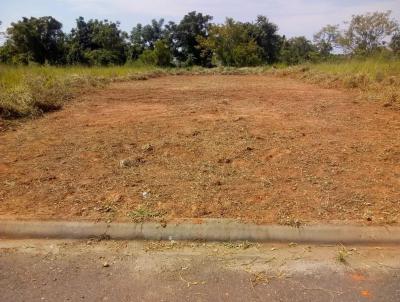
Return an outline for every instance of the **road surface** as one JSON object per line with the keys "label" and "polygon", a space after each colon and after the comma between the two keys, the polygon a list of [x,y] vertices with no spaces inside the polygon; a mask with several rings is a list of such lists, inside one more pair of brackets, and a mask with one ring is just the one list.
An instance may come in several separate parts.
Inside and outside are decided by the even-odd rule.
{"label": "road surface", "polygon": [[0,301],[186,301],[286,301],[290,302],[311,301],[345,302],[360,301],[400,301],[400,247],[379,247],[321,246],[270,244],[178,242],[102,241],[11,240],[0,240]]}

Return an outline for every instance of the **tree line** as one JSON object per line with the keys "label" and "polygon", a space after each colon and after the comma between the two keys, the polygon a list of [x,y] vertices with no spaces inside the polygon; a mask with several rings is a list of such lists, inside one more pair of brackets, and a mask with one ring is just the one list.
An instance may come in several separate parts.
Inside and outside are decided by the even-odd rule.
{"label": "tree line", "polygon": [[68,33],[63,32],[61,22],[50,16],[23,18],[17,22],[12,23],[5,33],[0,33],[5,41],[0,48],[0,62],[10,64],[86,65],[120,65],[136,61],[146,64],[161,66],[197,66],[210,67],[219,65],[240,67],[277,63],[281,62],[289,65],[325,59],[340,53],[348,55],[367,56],[379,52],[400,53],[400,32],[398,22],[391,17],[391,12],[377,12],[353,16],[351,20],[340,25],[327,25],[314,35],[313,42],[303,36],[290,38],[278,34],[278,26],[264,16],[258,16],[254,22],[240,22],[228,17],[223,24],[214,24],[212,16],[193,11],[185,15],[180,22],[165,22],[164,19],[153,20],[147,25],[138,24],[128,33],[120,29],[120,22],[92,19],[87,21],[82,17],[77,18],[75,27]]}

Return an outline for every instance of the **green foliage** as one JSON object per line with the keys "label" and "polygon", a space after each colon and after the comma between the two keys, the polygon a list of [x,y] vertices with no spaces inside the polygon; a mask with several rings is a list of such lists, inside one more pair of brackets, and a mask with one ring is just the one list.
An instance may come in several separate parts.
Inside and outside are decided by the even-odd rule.
{"label": "green foliage", "polygon": [[163,40],[159,40],[155,42],[154,49],[152,50],[148,49],[143,52],[139,59],[143,64],[150,65],[154,65],[162,67],[167,67],[171,65],[172,55],[167,43]]}
{"label": "green foliage", "polygon": [[399,54],[400,54],[400,32],[399,32],[394,35],[393,36],[391,40],[390,47],[394,53]]}
{"label": "green foliage", "polygon": [[320,55],[325,58],[329,56],[335,47],[337,47],[338,41],[340,34],[339,29],[339,25],[328,25],[324,27],[319,31],[319,32],[314,35],[314,40],[315,46],[317,49]]}
{"label": "green foliage", "polygon": [[161,40],[159,40],[155,42],[155,46],[154,51],[156,59],[156,65],[162,67],[166,67],[171,65],[172,55],[171,57],[171,52],[168,45],[165,41]]}
{"label": "green foliage", "polygon": [[31,66],[22,66],[0,65],[0,118],[14,118],[37,115],[60,108],[64,102],[71,98],[74,94],[91,87],[95,87],[106,83],[111,80],[133,80],[146,78],[157,74],[161,72],[153,67],[136,65],[134,66],[100,67],[63,67],[41,66],[29,65]]}
{"label": "green foliage", "polygon": [[384,102],[389,106],[400,106],[400,60],[392,56],[388,57],[383,53],[368,57],[355,57],[351,58],[344,56],[339,56],[329,59],[328,61],[286,68],[272,71],[275,73],[282,75],[295,77],[305,81],[318,84],[330,88],[335,87],[356,88],[363,93],[363,100],[379,100]]}
{"label": "green foliage", "polygon": [[102,48],[101,49],[89,50],[86,51],[84,55],[86,60],[91,66],[96,65],[100,66],[115,65],[120,65],[124,63],[123,59],[121,59],[122,53],[116,50],[109,50]]}
{"label": "green foliage", "polygon": [[[20,63],[27,64],[31,62],[42,64],[46,63],[53,64],[62,64],[64,61],[64,34],[61,29],[62,28],[62,24],[52,17],[46,17],[36,18],[32,17],[28,19],[24,17],[22,20],[11,24],[11,27],[7,29],[8,39],[6,43],[6,49],[2,51],[2,59],[6,62],[13,61]],[[9,57],[11,56],[16,58],[14,59]]]}
{"label": "green foliage", "polygon": [[[0,31],[0,42],[1,44],[3,37],[4,39],[5,33],[4,32]],[[2,25],[2,21],[0,21],[0,27]]]}
{"label": "green foliage", "polygon": [[76,20],[76,28],[72,29],[71,33],[67,39],[67,62],[70,64],[108,65],[120,65],[125,63],[126,59],[126,41],[127,35],[119,29],[119,23],[111,22],[107,20],[102,21],[96,20],[89,20],[87,23],[82,16]]}
{"label": "green foliage", "polygon": [[382,46],[384,45],[384,39],[388,36],[392,35],[398,28],[397,22],[390,18],[391,12],[388,11],[383,13],[376,12],[363,15],[354,15],[351,20],[348,27],[345,31],[340,40],[340,42],[344,49],[353,53],[371,54]]}
{"label": "green foliage", "polygon": [[278,28],[275,24],[270,22],[267,17],[259,15],[255,23],[246,23],[249,28],[249,33],[251,37],[253,37],[257,44],[262,50],[261,56],[263,61],[269,64],[276,63],[279,59],[279,54],[281,46],[283,41],[282,37],[277,34]]}
{"label": "green foliage", "polygon": [[304,37],[295,37],[290,39],[283,42],[281,53],[281,61],[289,65],[293,65],[303,63],[309,61],[316,60],[318,56],[315,46],[308,40]]}
{"label": "green foliage", "polygon": [[198,42],[198,38],[207,38],[212,17],[208,15],[204,15],[193,11],[184,16],[180,23],[176,24],[172,22],[167,26],[168,37],[172,46],[174,55],[178,61],[182,62],[186,65],[198,65],[208,67],[211,65],[211,60],[212,54],[201,47]]}
{"label": "green foliage", "polygon": [[[164,19],[157,20],[153,19],[151,23],[147,25],[143,26],[139,23],[132,29],[130,39],[130,45],[128,51],[128,56],[129,60],[134,60],[138,59],[143,52],[147,50],[154,50],[155,45],[157,41],[165,38]],[[145,58],[149,57],[149,54],[144,54]]]}
{"label": "green foliage", "polygon": [[[179,23],[170,22],[165,24],[164,19],[153,19],[149,25],[136,24],[129,35],[120,29],[120,23],[106,20],[86,20],[80,16],[76,21],[76,25],[68,35],[63,33],[61,23],[51,17],[25,18],[11,25],[6,34],[0,32],[2,43],[0,47],[0,63],[14,64],[114,66],[138,61],[145,65],[187,67],[196,65],[206,67],[217,65],[238,67],[268,64],[299,64],[309,61],[328,60],[336,55],[331,53],[338,48],[347,55],[364,57],[373,55],[377,53],[389,57],[400,53],[400,37],[398,23],[391,16],[391,12],[377,12],[353,16],[350,22],[345,23],[345,27],[341,30],[338,25],[327,25],[314,35],[314,44],[303,37],[296,37],[288,40],[277,33],[278,27],[264,16],[258,16],[255,22],[238,22],[228,18],[224,24],[211,24],[213,17],[192,11],[185,15]],[[391,38],[391,43],[387,45]]]}
{"label": "green foliage", "polygon": [[211,51],[215,56],[216,62],[224,66],[233,66],[238,67],[259,65],[262,61],[262,49],[257,44],[255,40],[250,36],[248,26],[243,23],[234,21],[233,19],[227,19],[224,25],[214,25],[210,27],[208,38],[199,37],[198,39],[200,46],[204,49],[202,53]]}
{"label": "green foliage", "polygon": [[362,15],[353,15],[350,22],[345,22],[345,28],[341,32],[338,25],[329,25],[324,28],[314,36],[314,40],[320,51],[325,54],[332,51],[332,46],[340,47],[345,53],[366,56],[371,55],[377,52],[386,46],[386,39],[396,33],[400,29],[397,21],[391,18],[391,11],[385,12],[375,12]]}
{"label": "green foliage", "polygon": [[16,61],[18,57],[18,52],[17,54],[15,47],[9,42],[11,41],[6,41],[6,43],[1,47],[0,48],[0,62],[6,63],[9,64],[14,64],[19,63]]}
{"label": "green foliage", "polygon": [[139,61],[145,65],[154,66],[156,65],[156,58],[154,50],[146,49],[148,50],[143,51],[143,52],[139,57]]}

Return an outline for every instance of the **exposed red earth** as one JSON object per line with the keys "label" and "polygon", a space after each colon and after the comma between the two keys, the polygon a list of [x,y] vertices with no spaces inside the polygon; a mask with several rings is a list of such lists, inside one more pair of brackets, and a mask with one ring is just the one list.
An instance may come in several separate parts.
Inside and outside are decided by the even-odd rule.
{"label": "exposed red earth", "polygon": [[355,92],[322,88],[295,80],[267,75],[206,75],[200,76],[169,76],[143,81],[116,83],[102,89],[82,95],[66,105],[63,110],[46,115],[42,118],[21,123],[15,127],[0,132],[0,218],[136,221],[149,220],[169,220],[175,218],[231,218],[260,223],[274,223],[295,224],[306,222],[329,222],[378,224],[399,223],[400,216],[400,120],[398,111],[385,107],[378,103],[360,99]]}

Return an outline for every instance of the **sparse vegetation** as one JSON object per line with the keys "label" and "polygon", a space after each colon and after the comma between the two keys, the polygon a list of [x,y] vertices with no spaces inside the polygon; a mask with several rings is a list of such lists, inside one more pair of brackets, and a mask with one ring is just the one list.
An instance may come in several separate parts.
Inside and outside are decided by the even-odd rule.
{"label": "sparse vegetation", "polygon": [[337,261],[343,264],[348,264],[348,257],[350,254],[350,252],[343,246],[341,246],[337,253],[336,258]]}
{"label": "sparse vegetation", "polygon": [[152,210],[145,206],[141,206],[137,210],[131,211],[133,212],[128,213],[128,216],[137,222],[140,222],[151,219],[151,218],[160,217],[162,216],[162,213],[155,211]]}
{"label": "sparse vegetation", "polygon": [[386,58],[383,56],[377,56],[368,58],[338,59],[330,61],[296,66],[274,70],[274,73],[283,76],[290,76],[298,78],[330,88],[346,88],[357,89],[361,91],[366,99],[383,101],[385,104],[394,105],[400,105],[400,60],[393,58]]}

